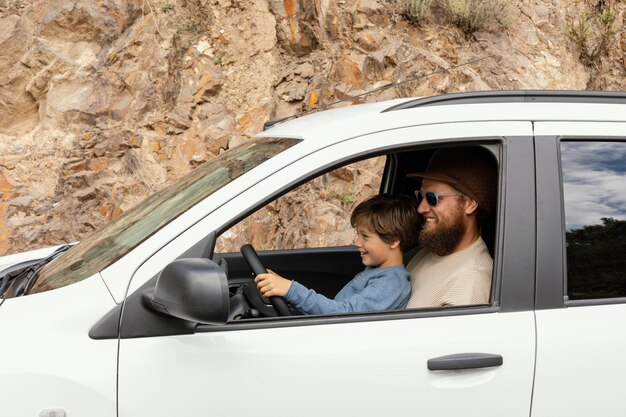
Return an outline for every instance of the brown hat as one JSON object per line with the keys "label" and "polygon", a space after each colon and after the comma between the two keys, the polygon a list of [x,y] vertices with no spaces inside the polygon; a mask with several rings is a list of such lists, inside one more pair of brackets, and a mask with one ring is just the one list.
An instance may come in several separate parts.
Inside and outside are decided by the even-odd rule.
{"label": "brown hat", "polygon": [[474,146],[470,147],[444,148],[437,151],[433,154],[425,173],[409,173],[408,177],[419,177],[444,182],[477,201],[479,207],[486,215],[490,215],[495,209],[495,200],[497,184],[497,165],[494,156],[486,148]]}

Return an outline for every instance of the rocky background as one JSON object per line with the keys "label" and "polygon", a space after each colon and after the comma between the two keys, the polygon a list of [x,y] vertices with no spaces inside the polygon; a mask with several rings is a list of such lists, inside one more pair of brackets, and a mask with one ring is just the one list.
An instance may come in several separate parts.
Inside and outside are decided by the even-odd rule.
{"label": "rocky background", "polygon": [[400,0],[0,0],[0,255],[81,239],[145,198],[216,155],[260,132],[264,121],[315,108],[393,83],[418,79],[359,98],[352,103],[402,97],[488,89],[570,89],[623,90],[626,76],[624,1],[511,0],[500,18],[478,28],[462,28],[437,8],[418,19],[408,16]]}

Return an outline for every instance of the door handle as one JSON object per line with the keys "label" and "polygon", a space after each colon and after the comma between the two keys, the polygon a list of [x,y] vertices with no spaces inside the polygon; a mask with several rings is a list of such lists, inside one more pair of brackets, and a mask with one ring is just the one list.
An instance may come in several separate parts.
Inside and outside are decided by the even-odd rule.
{"label": "door handle", "polygon": [[482,353],[462,353],[432,358],[427,361],[428,370],[448,370],[471,369],[499,366],[503,365],[503,359],[502,355]]}

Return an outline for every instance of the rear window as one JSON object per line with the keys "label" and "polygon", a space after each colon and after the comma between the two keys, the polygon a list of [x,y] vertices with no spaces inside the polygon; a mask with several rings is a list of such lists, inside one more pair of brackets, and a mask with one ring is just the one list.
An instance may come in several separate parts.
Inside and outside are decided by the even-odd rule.
{"label": "rear window", "polygon": [[626,297],[626,141],[589,141],[561,142],[561,156],[566,232],[567,294],[570,300]]}

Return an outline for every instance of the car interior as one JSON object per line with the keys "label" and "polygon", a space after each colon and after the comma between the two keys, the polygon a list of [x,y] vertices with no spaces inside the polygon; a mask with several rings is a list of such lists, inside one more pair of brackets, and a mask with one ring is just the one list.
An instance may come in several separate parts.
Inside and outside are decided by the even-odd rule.
{"label": "car interior", "polygon": [[[291,307],[286,313],[284,306],[281,314],[273,304],[273,300],[269,300],[261,295],[253,281],[254,275],[251,264],[260,263],[261,272],[268,268],[285,277],[296,280],[305,286],[332,299],[342,287],[364,268],[357,249],[349,243],[339,246],[315,247],[296,247],[292,248],[255,251],[250,242],[246,242],[246,250],[232,250],[225,252],[215,252],[212,259],[227,271],[231,301],[231,312],[228,320],[241,320],[299,314]],[[403,194],[413,196],[415,191],[420,189],[421,179],[406,176],[408,173],[424,171],[432,154],[437,149],[420,149],[393,153],[384,155],[385,162],[382,170],[379,193]],[[485,219],[481,232],[493,257],[495,231],[495,219]],[[416,247],[405,254],[405,266],[420,248]],[[497,146],[492,145],[492,151],[497,151]],[[251,256],[259,258],[250,261]],[[253,255],[245,255],[251,250]],[[350,212],[345,214],[349,218]],[[250,241],[255,238],[251,236]]]}

